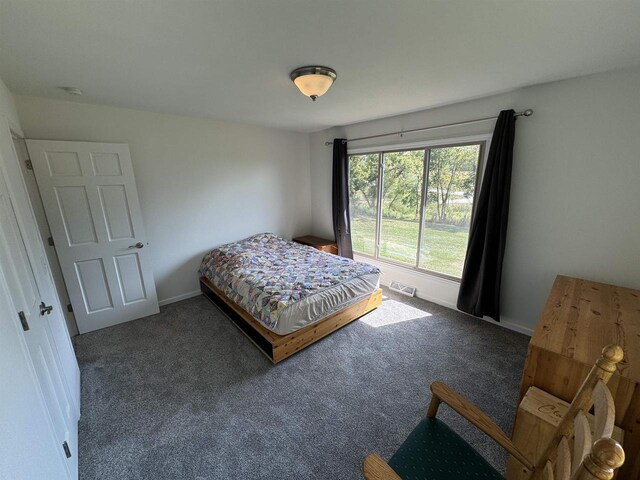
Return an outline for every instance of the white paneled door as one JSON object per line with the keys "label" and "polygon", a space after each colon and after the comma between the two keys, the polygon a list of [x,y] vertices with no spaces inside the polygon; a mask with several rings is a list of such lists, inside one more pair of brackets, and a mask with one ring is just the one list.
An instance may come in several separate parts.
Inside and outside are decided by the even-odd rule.
{"label": "white paneled door", "polygon": [[[39,431],[30,433],[46,438],[51,435],[58,450],[58,456],[62,461],[68,478],[77,478],[78,472],[77,424],[79,416],[79,405],[64,373],[64,369],[52,327],[62,325],[62,318],[59,311],[54,311],[54,304],[47,305],[44,300],[50,301],[49,294],[37,285],[52,281],[42,266],[32,264],[27,249],[30,241],[24,237],[18,223],[18,215],[12,203],[5,180],[4,174],[0,171],[0,265],[12,302],[21,325],[43,399],[51,423],[41,425]],[[44,261],[44,254],[40,258]]]}
{"label": "white paneled door", "polygon": [[26,140],[27,145],[46,213],[80,333],[84,333],[153,314],[159,311],[150,258],[128,145],[121,144],[33,140]]}

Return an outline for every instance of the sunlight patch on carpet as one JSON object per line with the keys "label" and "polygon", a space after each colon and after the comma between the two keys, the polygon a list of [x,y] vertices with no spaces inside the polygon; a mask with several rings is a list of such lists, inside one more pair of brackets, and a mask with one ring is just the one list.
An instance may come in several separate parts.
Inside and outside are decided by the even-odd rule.
{"label": "sunlight patch on carpet", "polygon": [[360,321],[372,327],[377,328],[413,320],[417,320],[432,316],[430,312],[416,308],[392,299],[385,299],[382,306],[377,310],[369,314],[362,317]]}

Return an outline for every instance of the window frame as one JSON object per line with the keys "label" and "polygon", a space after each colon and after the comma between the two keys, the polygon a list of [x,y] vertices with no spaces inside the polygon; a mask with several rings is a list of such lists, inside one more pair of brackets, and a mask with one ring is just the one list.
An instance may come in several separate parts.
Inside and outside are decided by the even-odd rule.
{"label": "window frame", "polygon": [[[376,219],[374,246],[374,255],[354,250],[354,254],[424,274],[431,275],[460,283],[461,278],[451,275],[419,267],[424,231],[424,217],[427,205],[426,198],[428,191],[429,162],[432,148],[452,147],[481,144],[476,178],[474,188],[474,200],[472,206],[471,223],[476,213],[476,204],[484,175],[489,148],[493,134],[482,134],[469,136],[440,138],[426,141],[365,147],[348,148],[347,157],[354,155],[378,155],[378,165]],[[423,172],[421,192],[418,242],[416,252],[416,260],[413,265],[385,258],[380,258],[380,238],[382,215],[382,203],[384,196],[384,168],[383,159],[385,153],[389,153],[416,150],[424,150]]]}

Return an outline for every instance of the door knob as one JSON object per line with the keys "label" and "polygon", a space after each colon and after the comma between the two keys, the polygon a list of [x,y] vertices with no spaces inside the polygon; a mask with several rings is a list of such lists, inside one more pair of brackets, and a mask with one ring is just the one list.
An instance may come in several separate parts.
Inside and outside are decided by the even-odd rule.
{"label": "door knob", "polygon": [[129,249],[136,248],[140,249],[144,247],[144,244],[141,242],[137,242],[137,243],[128,247]]}
{"label": "door knob", "polygon": [[40,315],[43,316],[46,314],[50,314],[53,309],[53,306],[51,305],[47,306],[44,302],[41,302],[40,307]]}

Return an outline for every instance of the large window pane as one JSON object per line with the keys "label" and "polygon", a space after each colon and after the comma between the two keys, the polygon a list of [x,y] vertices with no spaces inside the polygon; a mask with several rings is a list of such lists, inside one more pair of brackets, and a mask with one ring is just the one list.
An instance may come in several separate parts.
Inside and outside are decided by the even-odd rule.
{"label": "large window pane", "polygon": [[420,223],[420,211],[422,184],[424,164],[424,150],[407,151],[384,153],[383,160],[384,167],[382,213],[379,257],[415,266],[416,262]]}
{"label": "large window pane", "polygon": [[363,155],[353,155],[349,157],[349,182],[351,225],[351,234],[353,250],[358,252],[375,255],[376,226],[377,214],[378,187],[378,165],[379,153]]}
{"label": "large window pane", "polygon": [[460,278],[462,274],[468,238],[474,198],[476,178],[481,152],[481,144],[472,145],[432,148],[430,152],[426,203],[422,244],[419,267]]}

